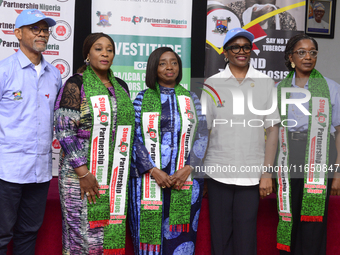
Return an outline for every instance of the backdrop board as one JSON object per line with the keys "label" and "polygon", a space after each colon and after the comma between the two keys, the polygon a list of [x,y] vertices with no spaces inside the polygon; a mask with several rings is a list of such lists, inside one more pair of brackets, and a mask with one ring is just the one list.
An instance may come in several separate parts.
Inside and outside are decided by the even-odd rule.
{"label": "backdrop board", "polygon": [[[45,59],[59,69],[64,83],[73,72],[72,68],[73,64],[73,44],[75,0],[36,0],[32,1],[16,0],[7,0],[9,1],[0,0],[0,61],[19,50],[19,43],[14,34],[15,22],[18,15],[25,9],[37,9],[43,12],[46,16],[54,19],[57,24],[52,29],[46,49],[43,53]],[[60,145],[58,141],[54,138],[52,149],[53,157],[53,175],[58,175],[58,166]]]}
{"label": "backdrop board", "polygon": [[114,0],[110,1],[102,0],[92,0],[92,32],[102,32],[111,36],[115,42],[115,48],[116,52],[112,68],[114,75],[122,79],[128,84],[132,101],[140,91],[146,89],[145,82],[145,73],[147,60],[152,51],[159,47],[166,46],[170,47],[179,54],[183,63],[183,77],[181,83],[185,88],[190,89],[190,74],[191,28],[192,0],[183,1],[177,0]]}
{"label": "backdrop board", "polygon": [[284,51],[289,38],[299,33],[304,33],[305,1],[297,0],[218,0],[216,1],[208,1],[207,6],[206,54],[205,65],[205,79],[216,73],[224,69],[225,65],[222,44],[227,31],[236,27],[241,27],[253,33],[255,37],[253,44],[253,50],[251,54],[251,64],[258,70],[266,74],[277,82],[283,80],[289,72],[284,64]]}

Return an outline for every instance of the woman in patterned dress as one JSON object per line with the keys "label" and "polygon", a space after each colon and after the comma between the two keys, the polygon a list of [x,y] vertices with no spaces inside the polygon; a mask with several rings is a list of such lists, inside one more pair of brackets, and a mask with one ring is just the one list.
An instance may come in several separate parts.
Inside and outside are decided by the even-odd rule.
{"label": "woman in patterned dress", "polygon": [[[194,254],[198,222],[202,198],[203,186],[203,178],[190,178],[194,172],[193,168],[200,165],[204,155],[207,143],[207,133],[205,117],[201,113],[201,105],[196,94],[188,91],[179,84],[182,77],[182,63],[180,58],[171,48],[161,47],[152,52],[148,60],[146,75],[146,84],[149,88],[139,93],[134,101],[135,115],[135,137],[129,188],[129,222],[133,238],[135,254],[186,254]],[[183,134],[194,133],[194,128],[189,132],[185,133],[185,119],[187,115],[196,125],[196,137],[187,143],[180,139]],[[192,142],[191,150],[182,157],[180,144],[188,144]],[[159,190],[159,201],[148,199],[148,191],[157,195]],[[186,114],[189,110],[180,103],[185,99],[188,107],[192,106],[191,111],[194,115]],[[185,223],[177,218],[187,218]],[[159,138],[159,143],[151,143]],[[149,186],[154,188],[154,192],[152,189],[148,190]],[[181,193],[186,199],[182,200]],[[192,191],[184,195],[187,190]],[[151,149],[154,145],[156,150]],[[182,165],[178,165],[181,160]],[[172,208],[177,208],[179,212]]]}
{"label": "woman in patterned dress", "polygon": [[[95,122],[94,109],[90,103],[94,104],[93,97],[89,97],[87,93],[88,87],[99,86],[100,95],[107,94],[110,108],[109,112],[112,116],[112,125],[107,127],[111,127],[107,133],[110,146],[110,153],[116,136],[119,119],[119,105],[126,109],[130,107],[132,114],[126,117],[134,121],[134,113],[132,104],[130,100],[127,84],[119,78],[113,76],[110,69],[115,53],[115,47],[112,38],[102,33],[92,33],[85,39],[83,47],[83,55],[86,65],[78,69],[78,73],[68,79],[60,92],[55,109],[55,129],[57,138],[60,142],[62,148],[59,169],[59,188],[62,212],[63,242],[63,254],[106,254],[105,248],[104,234],[108,219],[99,227],[90,227],[88,216],[88,211],[95,209],[93,203],[98,205],[106,192],[94,174],[89,152],[92,145],[91,141],[93,128]],[[113,163],[109,163],[108,169]],[[100,115],[105,113],[99,111]],[[110,244],[110,240],[106,243]]]}

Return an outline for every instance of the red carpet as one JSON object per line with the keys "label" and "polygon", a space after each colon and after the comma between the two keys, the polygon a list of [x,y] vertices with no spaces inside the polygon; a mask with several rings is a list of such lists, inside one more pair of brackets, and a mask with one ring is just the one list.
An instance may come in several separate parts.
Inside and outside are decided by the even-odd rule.
{"label": "red carpet", "polygon": [[[61,235],[61,215],[58,189],[57,178],[53,178],[51,182],[48,197],[45,215],[43,224],[39,232],[36,247],[36,255],[60,255],[62,250]],[[276,229],[278,218],[276,208],[276,198],[273,194],[264,199],[261,199],[259,209],[257,226],[258,224],[257,238],[258,236],[258,255],[274,255],[279,254],[276,248]],[[340,197],[331,196],[329,204],[328,221],[328,228],[327,255],[335,255],[340,254],[340,244],[338,237],[340,234]],[[198,230],[196,249],[196,255],[205,255],[210,254],[210,230],[209,221],[208,198],[203,198]],[[132,241],[130,237],[130,232],[128,229],[127,236],[126,255],[133,255]],[[12,246],[10,243],[7,255],[12,255]]]}

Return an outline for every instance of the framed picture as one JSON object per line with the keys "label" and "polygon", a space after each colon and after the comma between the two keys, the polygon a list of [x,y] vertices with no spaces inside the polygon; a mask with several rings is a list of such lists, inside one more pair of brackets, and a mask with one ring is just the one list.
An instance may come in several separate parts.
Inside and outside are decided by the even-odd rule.
{"label": "framed picture", "polygon": [[306,0],[306,6],[305,33],[313,37],[326,38],[334,38],[335,15],[336,7],[336,0],[317,0],[319,1],[311,0]]}

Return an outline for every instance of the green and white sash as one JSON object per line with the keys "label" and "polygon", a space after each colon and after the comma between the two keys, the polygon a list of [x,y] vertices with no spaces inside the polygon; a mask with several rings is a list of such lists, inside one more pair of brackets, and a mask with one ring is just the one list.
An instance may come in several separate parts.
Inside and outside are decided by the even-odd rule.
{"label": "green and white sash", "polygon": [[[88,217],[90,228],[100,227],[104,226],[104,254],[125,254],[125,232],[126,226],[128,181],[132,146],[134,131],[134,108],[128,95],[114,77],[110,69],[109,78],[114,87],[117,107],[113,107],[110,95],[107,89],[93,71],[89,65],[83,75],[84,90],[89,106],[92,118],[92,125],[88,158],[88,167],[97,180],[100,186],[99,192],[101,195],[100,199],[96,199],[96,204],[88,204]],[[112,142],[112,131],[116,126],[114,142]],[[115,111],[117,111],[116,123],[113,117]]]}
{"label": "green and white sash", "polygon": [[[145,147],[150,154],[150,156],[157,168],[161,169],[161,156],[160,158],[161,145],[159,142],[159,136],[160,132],[159,127],[160,116],[158,112],[144,112],[143,114],[142,121],[144,136]],[[149,173],[146,173],[143,178],[143,183],[144,189],[142,203],[145,209],[154,210],[158,210],[160,206],[162,206],[161,192],[161,188],[159,187],[154,179]]]}
{"label": "green and white sash", "polygon": [[[147,251],[159,251],[161,242],[162,214],[162,190],[150,174],[143,174],[142,185],[141,217],[140,232],[140,248]],[[160,124],[162,111],[159,86],[157,83],[156,90],[149,89],[145,92],[142,104],[141,123],[142,133],[145,146],[157,168],[161,169],[161,139]],[[181,120],[181,128],[176,166],[176,170],[183,168],[191,150],[195,136],[198,121],[195,106],[189,92],[180,85],[176,85],[175,90],[177,104]],[[181,190],[172,190],[169,215],[169,219],[170,231],[189,232],[190,214],[191,205],[192,181],[190,174]]]}
{"label": "green and white sash", "polygon": [[[332,116],[332,112],[329,89],[326,80],[318,71],[314,69],[310,76],[308,88],[312,97],[309,103],[309,110],[312,114],[309,117],[307,148],[306,147],[305,164],[303,167],[304,173],[304,185],[301,214],[301,221],[322,222],[325,209],[325,204],[327,192],[327,178],[330,131]],[[293,219],[291,209],[291,194],[290,175],[289,171],[294,171],[294,169],[290,169],[289,156],[288,127],[280,126],[277,164],[279,168],[277,181],[278,185],[277,198],[279,217],[279,222],[277,232],[277,248],[283,250],[290,251],[291,239],[291,234]],[[292,78],[295,72],[291,72],[278,86],[278,103],[281,114],[281,88],[286,87],[291,87]],[[284,120],[288,115],[280,117]],[[288,112],[288,104],[287,106],[286,113]]]}

